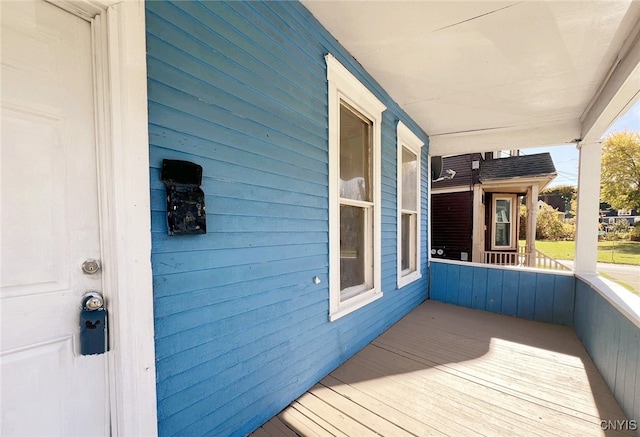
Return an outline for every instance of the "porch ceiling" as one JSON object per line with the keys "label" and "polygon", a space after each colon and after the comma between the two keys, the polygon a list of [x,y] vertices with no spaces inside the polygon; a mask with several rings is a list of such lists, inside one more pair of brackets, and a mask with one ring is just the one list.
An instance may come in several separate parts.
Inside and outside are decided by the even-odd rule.
{"label": "porch ceiling", "polygon": [[428,1],[422,2],[388,1],[335,1],[301,0],[311,13],[330,31],[431,138],[431,155],[465,153],[476,151],[567,143],[579,139],[594,141],[601,137],[612,123],[640,97],[640,0],[590,1]]}

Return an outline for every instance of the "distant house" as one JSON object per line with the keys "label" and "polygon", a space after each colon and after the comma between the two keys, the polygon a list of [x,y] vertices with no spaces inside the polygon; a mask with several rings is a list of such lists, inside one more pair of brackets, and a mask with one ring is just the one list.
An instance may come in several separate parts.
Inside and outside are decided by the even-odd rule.
{"label": "distant house", "polygon": [[633,226],[640,221],[640,210],[636,209],[617,209],[609,208],[601,211],[600,216],[600,222],[604,224],[605,229],[619,221],[627,221],[629,225]]}
{"label": "distant house", "polygon": [[[456,176],[436,179],[432,184],[432,257],[498,264],[527,264],[534,249],[538,194],[556,177],[556,170],[549,153],[530,155],[518,155],[518,151],[510,151],[506,157],[501,153],[469,154],[443,157],[441,168]],[[525,248],[518,248],[519,206],[525,198],[529,212],[526,227],[527,244]]]}
{"label": "distant house", "polygon": [[570,208],[570,206],[566,203],[564,198],[559,194],[542,194],[544,195],[539,195],[538,200],[543,202],[550,206],[557,211],[558,215],[560,219],[565,219]]}

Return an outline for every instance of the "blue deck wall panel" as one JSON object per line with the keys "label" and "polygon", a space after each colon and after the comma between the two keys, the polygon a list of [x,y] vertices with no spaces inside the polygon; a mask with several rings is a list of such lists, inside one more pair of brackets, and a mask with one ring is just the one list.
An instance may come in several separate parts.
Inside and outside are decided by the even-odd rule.
{"label": "blue deck wall panel", "polygon": [[[159,435],[243,435],[253,430],[427,298],[426,238],[421,246],[423,279],[396,290],[396,125],[400,119],[427,143],[426,136],[301,4],[294,2],[153,2],[146,2],[152,245]],[[331,52],[387,106],[382,119],[382,276],[383,298],[332,323],[328,321],[328,136],[326,67],[324,55]],[[165,190],[160,178],[161,161],[166,158],[192,161],[202,165],[208,229],[206,236],[167,236]],[[428,158],[425,146],[422,165],[422,233],[427,233],[426,187]],[[317,286],[312,280],[317,275],[321,281]]]}
{"label": "blue deck wall panel", "polygon": [[577,334],[628,418],[638,420],[640,416],[640,328],[632,322],[608,301],[588,284],[580,279],[576,279],[576,300],[575,327]]}
{"label": "blue deck wall panel", "polygon": [[430,299],[465,307],[531,320],[572,326],[574,314],[575,278],[571,275],[550,272],[530,271],[461,263],[451,263],[432,260],[429,275]]}
{"label": "blue deck wall panel", "polygon": [[[640,415],[640,328],[585,281],[568,274],[490,267],[471,264],[432,261],[430,265],[430,299],[466,307],[543,322],[572,326],[591,357],[628,418],[637,420]],[[468,298],[468,289],[471,289],[471,304]]]}

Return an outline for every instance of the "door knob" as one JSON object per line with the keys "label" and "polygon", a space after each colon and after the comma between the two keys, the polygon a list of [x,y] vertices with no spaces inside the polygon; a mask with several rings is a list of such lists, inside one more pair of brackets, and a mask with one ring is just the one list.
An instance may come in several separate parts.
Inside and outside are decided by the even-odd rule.
{"label": "door knob", "polygon": [[82,309],[90,311],[95,311],[99,309],[104,307],[104,300],[102,296],[98,293],[94,291],[89,291],[83,295],[82,300]]}

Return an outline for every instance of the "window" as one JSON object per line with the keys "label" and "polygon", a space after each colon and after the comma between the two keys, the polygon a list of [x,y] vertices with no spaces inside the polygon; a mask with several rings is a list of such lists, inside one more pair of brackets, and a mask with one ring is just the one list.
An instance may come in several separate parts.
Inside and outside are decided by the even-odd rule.
{"label": "window", "polygon": [[329,90],[328,107],[329,133],[329,228],[330,320],[335,320],[358,309],[382,296],[381,283],[381,191],[380,177],[381,159],[381,132],[382,112],[387,108],[338,61],[330,53],[326,58]]}
{"label": "window", "polygon": [[495,194],[493,200],[493,223],[492,230],[493,234],[492,249],[516,249],[516,236],[517,219],[516,212],[516,195],[511,195]]}
{"label": "window", "polygon": [[511,157],[518,156],[519,154],[519,150],[499,150],[493,153],[495,154],[493,155],[495,159]]}
{"label": "window", "polygon": [[618,210],[618,216],[630,216],[631,214],[631,210],[629,209],[620,209],[622,210]]}
{"label": "window", "polygon": [[399,288],[421,277],[420,266],[420,177],[421,148],[424,143],[400,121],[397,128],[397,161],[398,165],[397,198],[398,211],[397,216],[397,239],[398,249],[397,284]]}

